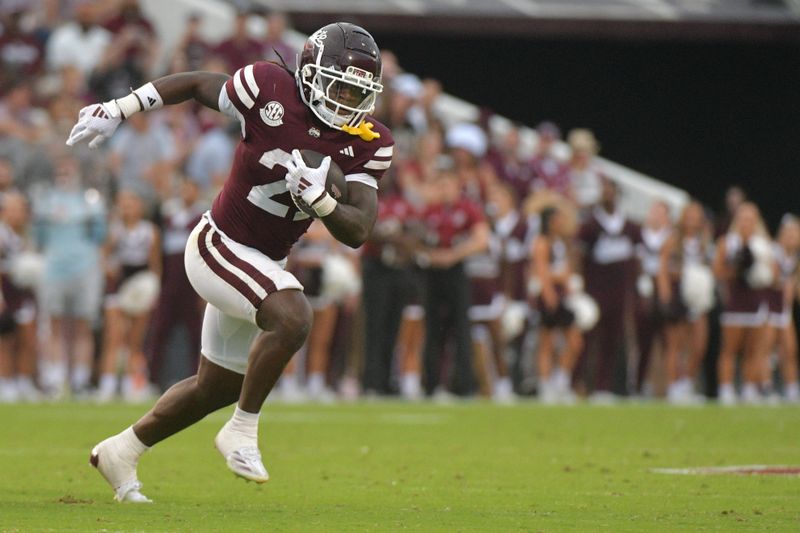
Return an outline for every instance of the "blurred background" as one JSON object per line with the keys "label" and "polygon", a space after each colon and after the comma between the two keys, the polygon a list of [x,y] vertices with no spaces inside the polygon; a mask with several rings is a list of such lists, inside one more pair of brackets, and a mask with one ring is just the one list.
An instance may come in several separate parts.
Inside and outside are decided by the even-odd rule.
{"label": "blurred background", "polygon": [[273,397],[287,401],[350,401],[363,395],[451,401],[459,397],[486,397],[503,404],[531,396],[548,403],[613,402],[629,397],[695,404],[718,396],[725,403],[797,402],[796,287],[800,232],[795,177],[800,164],[800,4],[794,0],[484,0],[394,1],[2,0],[0,44],[0,275],[3,287],[0,323],[0,402],[64,399],[146,401],[196,368],[203,307],[186,280],[181,253],[189,233],[227,177],[240,126],[191,102],[131,118],[101,150],[63,146],[82,106],[123,96],[148,80],[185,69],[230,72],[257,60],[284,61],[291,69],[307,35],[330,21],[345,20],[365,26],[383,49],[384,87],[374,118],[391,127],[397,144],[391,170],[381,184],[380,216],[372,240],[355,253],[334,242],[318,223],[294,249],[289,267],[305,286],[315,310],[315,325],[307,345],[289,367]]}

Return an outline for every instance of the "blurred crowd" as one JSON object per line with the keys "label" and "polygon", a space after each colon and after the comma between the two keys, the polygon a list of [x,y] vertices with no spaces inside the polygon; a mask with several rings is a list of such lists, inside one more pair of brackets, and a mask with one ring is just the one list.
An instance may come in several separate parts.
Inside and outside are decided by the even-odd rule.
{"label": "blurred crowd", "polygon": [[[599,144],[591,130],[575,128],[564,137],[554,122],[540,123],[530,144],[515,124],[498,133],[489,128],[489,112],[474,123],[453,123],[440,115],[440,83],[404,72],[393,53],[383,50],[384,87],[375,117],[390,127],[397,143],[391,169],[381,181],[378,221],[369,242],[357,251],[338,244],[318,221],[292,252],[288,267],[301,281],[314,309],[314,324],[306,345],[287,368],[274,396],[287,401],[354,399],[362,395],[438,399],[483,396],[505,404],[533,394],[546,403],[613,402],[625,397],[662,398],[679,405],[717,397],[721,403],[799,401],[795,326],[800,224],[788,213],[772,236],[743,190],[732,186],[717,213],[695,201],[678,208],[656,199],[640,224],[619,208],[620,190],[598,163]],[[240,11],[228,38],[209,43],[200,35],[201,14],[189,14],[175,49],[163,51],[152,20],[136,0],[6,0],[0,3],[0,236],[0,401],[32,401],[47,398],[142,401],[194,371],[199,352],[203,305],[186,278],[182,256],[187,237],[226,178],[240,131],[225,116],[191,103],[133,115],[103,147],[66,149],[65,140],[83,105],[122,96],[148,80],[168,73],[199,69],[230,73],[255,60],[274,60],[294,66],[296,52],[284,39],[288,18],[274,11]],[[261,19],[265,34],[250,34],[252,18]]]}

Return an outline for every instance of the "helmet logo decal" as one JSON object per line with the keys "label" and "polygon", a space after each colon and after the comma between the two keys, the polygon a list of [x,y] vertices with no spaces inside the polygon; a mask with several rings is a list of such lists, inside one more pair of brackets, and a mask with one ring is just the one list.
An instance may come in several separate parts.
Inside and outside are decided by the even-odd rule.
{"label": "helmet logo decal", "polygon": [[311,36],[310,40],[311,40],[321,45],[323,40],[324,41],[327,37],[327,30],[323,29],[320,29]]}
{"label": "helmet logo decal", "polygon": [[260,111],[260,115],[263,121],[268,125],[274,127],[279,126],[283,124],[284,108],[280,102],[274,101],[269,101]]}

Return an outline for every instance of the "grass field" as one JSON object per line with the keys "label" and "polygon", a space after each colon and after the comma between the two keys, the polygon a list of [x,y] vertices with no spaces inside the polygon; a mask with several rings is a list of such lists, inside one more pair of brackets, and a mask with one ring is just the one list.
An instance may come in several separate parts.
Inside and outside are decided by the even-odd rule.
{"label": "grass field", "polygon": [[506,408],[476,403],[448,406],[379,403],[332,407],[268,405],[263,412],[260,439],[271,481],[262,487],[234,478],[214,449],[211,441],[230,411],[219,412],[145,454],[138,472],[153,505],[121,505],[112,501],[112,492],[86,461],[92,444],[122,429],[145,409],[141,406],[68,404],[0,406],[0,531],[336,531],[391,530],[592,532],[687,531],[800,531],[800,477],[715,475],[693,476],[654,474],[650,468],[752,464],[800,464],[800,408],[671,408],[655,405],[548,408],[532,404]]}

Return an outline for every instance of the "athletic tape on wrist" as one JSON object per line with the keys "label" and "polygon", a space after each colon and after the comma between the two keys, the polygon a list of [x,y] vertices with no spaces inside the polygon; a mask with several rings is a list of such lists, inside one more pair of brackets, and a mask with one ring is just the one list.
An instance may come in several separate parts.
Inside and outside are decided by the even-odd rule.
{"label": "athletic tape on wrist", "polygon": [[329,215],[336,207],[339,203],[328,193],[326,192],[311,206],[315,213],[321,218]]}
{"label": "athletic tape on wrist", "polygon": [[122,98],[116,100],[124,118],[127,118],[136,113],[142,111],[147,111],[163,107],[163,99],[151,82],[150,82],[135,90],[130,94]]}

